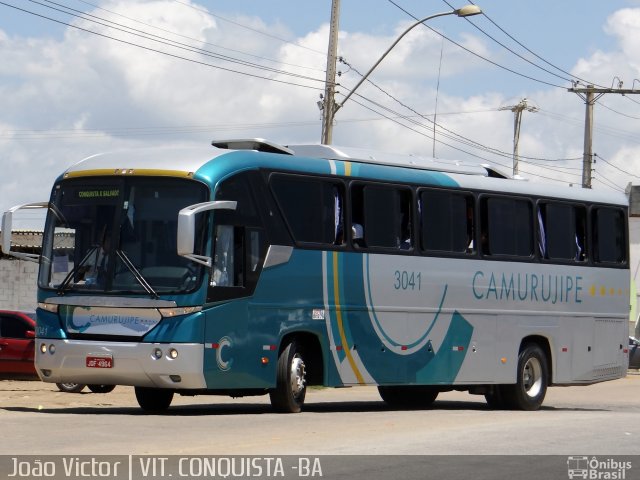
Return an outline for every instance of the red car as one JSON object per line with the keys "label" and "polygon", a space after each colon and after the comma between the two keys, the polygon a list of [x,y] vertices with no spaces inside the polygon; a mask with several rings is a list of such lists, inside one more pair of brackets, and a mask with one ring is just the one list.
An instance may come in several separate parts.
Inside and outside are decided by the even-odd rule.
{"label": "red car", "polygon": [[0,310],[0,379],[32,379],[37,378],[34,363],[35,341],[35,313]]}

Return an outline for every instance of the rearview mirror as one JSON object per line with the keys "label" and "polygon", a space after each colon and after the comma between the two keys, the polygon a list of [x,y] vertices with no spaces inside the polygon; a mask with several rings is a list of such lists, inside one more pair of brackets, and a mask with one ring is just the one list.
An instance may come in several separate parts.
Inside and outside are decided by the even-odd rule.
{"label": "rearview mirror", "polygon": [[38,262],[40,256],[36,254],[23,253],[19,252],[11,251],[13,213],[21,209],[32,209],[49,208],[49,202],[42,202],[40,203],[34,203],[15,206],[3,213],[1,231],[1,247],[4,254],[28,261]]}
{"label": "rearview mirror", "polygon": [[193,253],[194,247],[195,235],[196,215],[206,211],[220,209],[235,210],[237,205],[237,201],[212,201],[192,205],[181,209],[178,214],[177,239],[177,254],[196,262],[210,267],[212,264],[212,259],[208,256],[198,255]]}

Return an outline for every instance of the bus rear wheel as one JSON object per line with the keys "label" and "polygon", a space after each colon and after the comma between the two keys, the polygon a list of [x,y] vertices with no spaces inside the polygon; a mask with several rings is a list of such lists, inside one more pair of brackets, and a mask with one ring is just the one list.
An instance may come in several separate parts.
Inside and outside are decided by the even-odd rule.
{"label": "bus rear wheel", "polygon": [[135,395],[139,405],[145,412],[160,412],[168,409],[174,396],[173,390],[156,388],[140,387],[135,387]]}
{"label": "bus rear wheel", "polygon": [[378,386],[379,393],[384,402],[393,407],[410,408],[427,408],[431,406],[436,399],[439,393],[437,388],[430,386]]}
{"label": "bus rear wheel", "polygon": [[532,343],[525,345],[519,355],[518,363],[517,380],[516,385],[506,385],[502,386],[502,395],[510,408],[530,411],[539,409],[543,402],[545,397],[548,383],[548,372],[546,355],[539,345]]}
{"label": "bus rear wheel", "polygon": [[301,346],[293,339],[281,352],[278,358],[276,388],[270,392],[270,398],[272,406],[277,412],[286,413],[297,413],[301,411],[305,399],[307,384],[305,363]]}

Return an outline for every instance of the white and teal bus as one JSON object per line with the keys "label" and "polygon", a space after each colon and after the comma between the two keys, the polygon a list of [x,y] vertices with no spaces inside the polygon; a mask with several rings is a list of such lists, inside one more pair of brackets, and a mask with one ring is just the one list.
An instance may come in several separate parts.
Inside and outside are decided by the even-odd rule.
{"label": "white and teal bus", "polygon": [[[36,368],[43,382],[133,386],[141,408],[159,412],[169,407],[174,394],[269,395],[274,409],[284,412],[300,412],[308,385],[338,387],[374,384],[388,405],[421,407],[430,405],[441,391],[462,390],[485,396],[491,408],[539,409],[551,385],[586,385],[625,376],[628,362],[629,284],[627,198],[621,194],[544,185],[504,178],[488,167],[320,145],[281,146],[261,140],[220,141],[205,149],[148,149],[92,156],[70,167],[55,181],[49,202],[34,205],[48,209],[39,269]],[[9,251],[12,216],[19,206],[3,215],[3,250]]]}

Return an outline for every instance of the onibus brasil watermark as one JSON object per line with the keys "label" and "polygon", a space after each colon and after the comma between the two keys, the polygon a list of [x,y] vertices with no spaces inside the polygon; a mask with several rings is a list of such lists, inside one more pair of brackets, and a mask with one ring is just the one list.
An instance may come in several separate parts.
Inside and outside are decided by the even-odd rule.
{"label": "onibus brasil watermark", "polygon": [[586,480],[625,480],[627,477],[627,471],[632,468],[632,461],[617,460],[612,458],[601,459],[595,456],[591,457],[587,456],[569,456],[567,460],[568,474],[569,479],[580,478]]}

